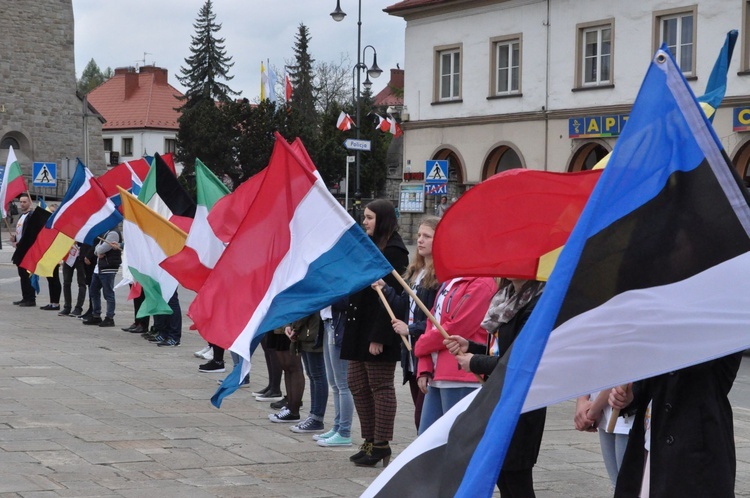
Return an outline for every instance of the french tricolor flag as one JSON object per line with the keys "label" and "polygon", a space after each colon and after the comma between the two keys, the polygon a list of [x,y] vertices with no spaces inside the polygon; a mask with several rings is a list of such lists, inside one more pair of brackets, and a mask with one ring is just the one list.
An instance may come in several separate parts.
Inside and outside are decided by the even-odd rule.
{"label": "french tricolor flag", "polygon": [[339,299],[365,287],[393,270],[380,251],[329,192],[322,180],[310,167],[305,156],[276,134],[276,142],[269,165],[255,196],[231,241],[193,302],[188,313],[203,337],[208,341],[238,354],[246,360],[229,375],[212,399],[213,404],[218,407],[224,397],[234,391],[250,369],[249,359],[265,333],[322,309]]}
{"label": "french tricolor flag", "polygon": [[96,237],[118,225],[123,219],[112,201],[87,167],[79,159],[76,171],[72,179],[68,189],[58,209],[47,221],[46,228],[53,228],[79,242],[94,245]]}

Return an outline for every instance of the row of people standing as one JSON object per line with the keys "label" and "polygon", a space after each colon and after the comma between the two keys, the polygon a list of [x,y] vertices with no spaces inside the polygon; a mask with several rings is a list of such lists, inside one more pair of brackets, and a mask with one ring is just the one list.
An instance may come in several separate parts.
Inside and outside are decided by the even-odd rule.
{"label": "row of people standing", "polygon": [[[350,297],[341,357],[349,361],[349,386],[352,392],[364,439],[359,452],[349,458],[356,464],[371,466],[383,461],[386,466],[390,458],[396,407],[394,383],[395,363],[401,359],[404,383],[409,383],[414,405],[414,422],[420,434],[465,396],[480,386],[480,375],[488,375],[517,336],[542,292],[543,284],[539,282],[502,281],[499,293],[493,278],[455,278],[440,284],[435,275],[432,257],[432,242],[439,218],[426,217],[419,226],[416,255],[407,266],[405,246],[397,231],[395,211],[389,201],[377,200],[367,205],[363,227],[397,272],[403,274],[412,294],[404,290],[393,274]],[[542,409],[527,415],[528,421],[520,424],[498,482],[502,496],[534,496],[532,472],[540,448],[546,412]],[[391,320],[376,294],[375,289],[382,290],[396,317]],[[443,330],[432,323],[413,297],[413,293],[430,311]],[[410,344],[411,352],[401,345],[401,335]]]}

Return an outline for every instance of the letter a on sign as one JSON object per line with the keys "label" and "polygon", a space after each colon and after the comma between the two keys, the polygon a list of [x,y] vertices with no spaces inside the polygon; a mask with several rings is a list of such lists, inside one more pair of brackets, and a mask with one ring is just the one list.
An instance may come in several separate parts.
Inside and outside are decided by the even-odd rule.
{"label": "letter a on sign", "polygon": [[447,176],[446,172],[447,168],[447,161],[440,161],[437,160],[433,161],[427,161],[427,173],[426,180],[429,182],[443,182],[447,181]]}

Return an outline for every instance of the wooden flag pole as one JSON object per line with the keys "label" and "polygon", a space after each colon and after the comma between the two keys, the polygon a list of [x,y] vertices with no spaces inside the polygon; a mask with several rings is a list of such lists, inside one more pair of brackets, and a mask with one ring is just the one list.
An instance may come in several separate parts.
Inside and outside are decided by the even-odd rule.
{"label": "wooden flag pole", "polygon": [[108,241],[104,238],[100,237],[102,236],[97,236],[97,239],[111,246],[112,247],[114,247],[113,243],[109,241]]}
{"label": "wooden flag pole", "polygon": [[[608,424],[606,431],[608,433],[613,433],[616,425],[617,419],[620,415],[620,409],[613,408]],[[621,386],[627,391],[630,389],[628,384]]]}
{"label": "wooden flag pole", "polygon": [[620,410],[615,408],[613,408],[609,421],[606,431],[608,433],[613,433],[614,430],[616,425],[617,419],[618,418],[620,414]]}
{"label": "wooden flag pole", "polygon": [[438,330],[445,339],[449,338],[448,334],[430,311],[418,297],[415,292],[411,288],[394,269],[391,273],[402,286],[418,306]]}
{"label": "wooden flag pole", "polygon": [[[381,288],[375,285],[375,289],[379,296],[383,304],[392,320],[396,320],[397,319],[386,299],[383,293]],[[408,351],[412,351],[411,345],[405,336],[399,334],[404,344]]]}
{"label": "wooden flag pole", "polygon": [[[418,297],[411,287],[406,283],[395,269],[391,273],[401,285],[418,306],[425,314],[431,322],[438,330],[445,339],[449,339],[449,335],[430,311]],[[484,380],[476,372],[475,375],[479,382],[483,384]]]}

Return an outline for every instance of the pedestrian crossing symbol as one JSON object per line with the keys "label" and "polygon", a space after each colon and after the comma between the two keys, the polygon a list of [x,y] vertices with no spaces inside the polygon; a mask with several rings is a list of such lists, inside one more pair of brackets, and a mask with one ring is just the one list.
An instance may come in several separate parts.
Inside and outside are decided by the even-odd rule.
{"label": "pedestrian crossing symbol", "polygon": [[55,187],[57,178],[56,171],[56,163],[35,162],[32,169],[33,181],[33,185],[37,187]]}
{"label": "pedestrian crossing symbol", "polygon": [[427,173],[425,179],[429,183],[442,183],[447,182],[448,178],[447,172],[448,168],[448,160],[430,160],[426,162],[426,169]]}

